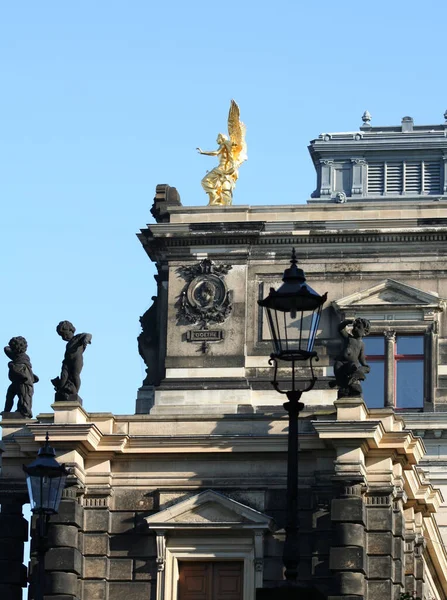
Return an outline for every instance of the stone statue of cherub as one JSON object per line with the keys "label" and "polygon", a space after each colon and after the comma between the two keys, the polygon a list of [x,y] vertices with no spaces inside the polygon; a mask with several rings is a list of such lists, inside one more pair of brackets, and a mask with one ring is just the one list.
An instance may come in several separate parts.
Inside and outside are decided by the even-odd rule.
{"label": "stone statue of cherub", "polygon": [[[367,319],[361,318],[357,318],[354,320],[350,319],[342,321],[338,326],[338,330],[343,339],[343,348],[341,352],[337,357],[334,364],[334,369],[335,381],[329,383],[330,387],[338,387],[338,398],[361,396],[362,390],[361,381],[365,380],[366,374],[370,372],[370,367],[366,362],[364,344],[362,338],[369,334],[370,330],[370,323]],[[348,325],[352,325],[351,333],[346,330]]]}
{"label": "stone statue of cherub", "polygon": [[78,394],[81,384],[80,374],[83,367],[83,354],[88,344],[91,344],[92,335],[88,333],[75,334],[76,329],[70,321],[61,321],[56,328],[57,333],[67,342],[64,358],[62,364],[61,375],[51,380],[55,390],[55,401],[80,401]]}
{"label": "stone statue of cherub", "polygon": [[17,396],[17,412],[26,418],[32,418],[32,401],[34,390],[34,383],[38,382],[39,378],[33,373],[30,359],[26,352],[28,346],[27,341],[23,336],[17,336],[12,338],[4,349],[5,354],[11,359],[8,364],[9,372],[8,376],[11,383],[8,388],[6,395],[6,401],[4,411],[8,413],[12,411],[15,397]]}

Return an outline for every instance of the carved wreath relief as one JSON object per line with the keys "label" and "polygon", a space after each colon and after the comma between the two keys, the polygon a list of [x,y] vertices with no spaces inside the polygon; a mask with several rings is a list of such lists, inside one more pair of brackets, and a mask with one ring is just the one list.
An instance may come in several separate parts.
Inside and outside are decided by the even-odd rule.
{"label": "carved wreath relief", "polygon": [[196,265],[191,267],[180,267],[177,272],[186,280],[187,284],[181,294],[178,311],[178,320],[182,322],[193,325],[199,325],[201,329],[208,329],[209,325],[213,325],[225,322],[232,310],[232,295],[224,281],[224,277],[232,267],[228,265],[217,265],[207,258]]}

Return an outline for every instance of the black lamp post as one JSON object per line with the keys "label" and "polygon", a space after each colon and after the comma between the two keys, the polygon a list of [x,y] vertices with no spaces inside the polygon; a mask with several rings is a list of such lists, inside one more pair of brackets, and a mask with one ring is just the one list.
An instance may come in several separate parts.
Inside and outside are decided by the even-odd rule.
{"label": "black lamp post", "polygon": [[34,593],[35,600],[43,600],[45,589],[45,556],[47,549],[47,534],[49,517],[58,511],[67,475],[65,466],[58,463],[55,458],[55,450],[49,446],[49,437],[47,432],[45,446],[39,450],[37,458],[28,466],[22,466],[25,473],[32,512],[38,516],[36,527],[37,536],[36,547],[38,558],[38,576],[35,580]]}
{"label": "black lamp post", "polygon": [[[308,286],[303,270],[298,268],[295,251],[293,248],[290,268],[285,270],[283,277],[283,285],[277,290],[270,288],[270,293],[265,299],[257,301],[259,305],[265,309],[272,339],[273,349],[269,363],[274,365],[274,376],[272,384],[276,391],[287,396],[288,402],[283,404],[289,416],[287,470],[287,516],[286,535],[283,553],[283,561],[285,569],[285,577],[289,588],[297,585],[299,559],[298,490],[298,415],[305,405],[300,401],[302,393],[310,390],[314,387],[316,380],[313,368],[313,359],[318,360],[317,354],[313,349],[320,319],[321,311],[328,294],[321,296]],[[279,381],[278,376],[278,366],[282,363],[290,369],[290,378]],[[305,363],[310,371],[310,377],[304,380],[299,375],[298,368]],[[258,598],[268,597],[266,593],[258,593]]]}

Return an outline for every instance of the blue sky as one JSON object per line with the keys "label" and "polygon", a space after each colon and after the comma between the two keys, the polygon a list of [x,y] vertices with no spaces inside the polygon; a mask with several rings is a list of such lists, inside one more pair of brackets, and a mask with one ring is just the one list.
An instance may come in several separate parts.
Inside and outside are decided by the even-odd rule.
{"label": "blue sky", "polygon": [[[4,346],[13,335],[25,335],[34,367],[41,380],[35,387],[34,413],[48,412],[54,395],[49,379],[59,374],[64,347],[54,328],[61,319],[71,320],[79,330],[93,333],[93,344],[86,350],[81,392],[86,410],[134,413],[136,393],[145,373],[136,345],[140,316],[146,309],[154,292],[153,268],[134,234],[152,220],[149,212],[157,183],[176,185],[186,206],[208,203],[199,181],[215,160],[197,155],[195,148],[213,149],[217,133],[225,129],[230,98],[237,99],[247,130],[249,160],[241,167],[234,204],[304,203],[316,184],[306,145],[321,132],[355,130],[365,109],[371,111],[374,125],[398,124],[404,115],[411,115],[417,123],[441,123],[447,104],[445,65],[444,2],[354,2],[242,1],[237,3],[197,2],[106,1],[72,2],[3,2],[0,8],[1,123],[0,130],[0,264],[3,281],[0,317],[0,343]],[[8,386],[6,355],[0,373],[5,391]]]}

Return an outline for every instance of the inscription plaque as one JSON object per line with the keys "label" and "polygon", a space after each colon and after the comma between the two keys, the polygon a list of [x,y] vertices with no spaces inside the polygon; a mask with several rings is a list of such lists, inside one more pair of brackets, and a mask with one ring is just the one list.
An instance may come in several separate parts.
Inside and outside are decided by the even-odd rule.
{"label": "inscription plaque", "polygon": [[186,340],[190,342],[215,342],[223,340],[224,336],[224,330],[191,330],[187,332]]}

